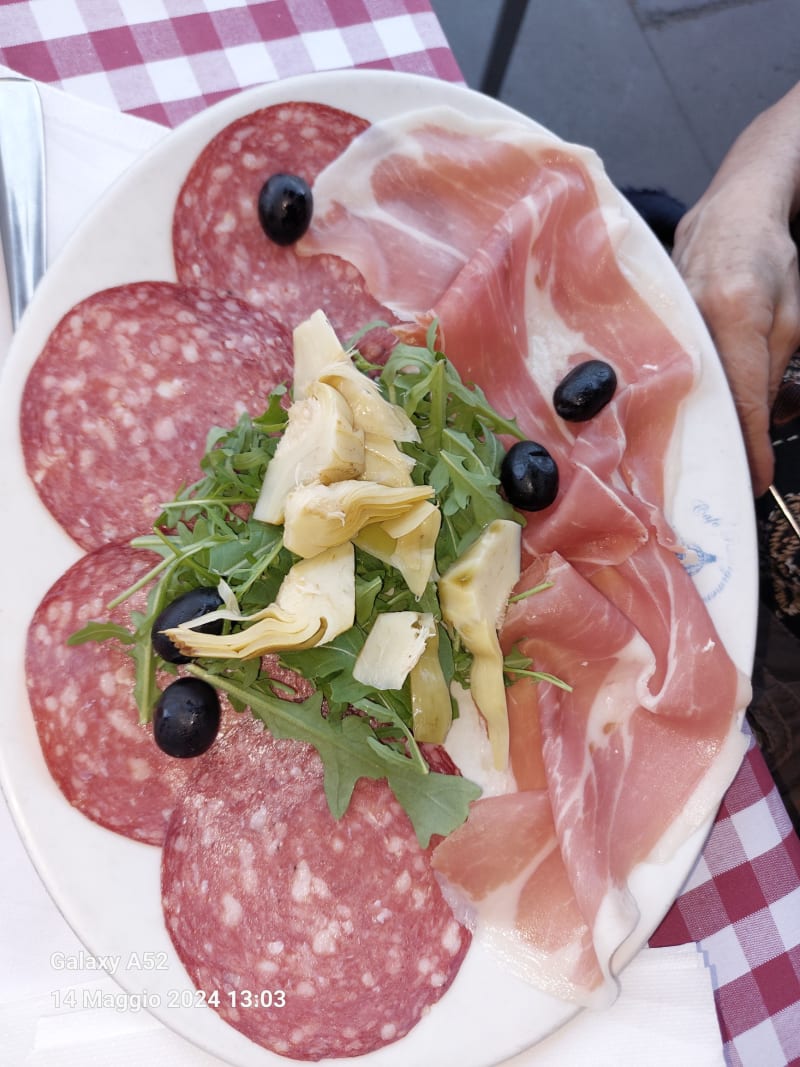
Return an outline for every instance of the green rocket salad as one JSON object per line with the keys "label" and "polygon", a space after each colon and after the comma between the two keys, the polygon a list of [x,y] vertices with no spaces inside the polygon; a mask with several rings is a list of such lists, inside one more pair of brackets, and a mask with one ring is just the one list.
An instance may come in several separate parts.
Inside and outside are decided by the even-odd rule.
{"label": "green rocket salad", "polygon": [[[315,683],[315,692],[305,699],[287,699],[286,688],[262,669],[261,659],[196,658],[181,671],[213,684],[239,712],[249,708],[275,736],[312,743],[323,761],[326,798],[335,818],[345,813],[358,777],[385,778],[412,821],[421,844],[460,825],[481,789],[467,779],[430,770],[413,732],[409,680],[399,689],[376,689],[354,679],[353,666],[379,613],[407,611],[431,613],[436,623],[439,661],[446,682],[469,688],[472,657],[457,633],[443,621],[435,579],[462,557],[484,529],[495,520],[523,522],[498,491],[503,448],[498,435],[522,438],[514,422],[497,415],[479,389],[465,385],[443,353],[435,348],[435,323],[423,348],[398,343],[384,368],[373,367],[354,354],[358,369],[377,378],[384,398],[401,408],[417,428],[419,440],[400,446],[413,460],[413,484],[430,486],[442,519],[435,545],[435,570],[420,597],[411,592],[399,571],[355,547],[355,622],[350,628],[322,646],[279,652],[280,663]],[[136,698],[142,723],[150,721],[160,693],[156,672],[178,671],[155,654],[151,639],[152,625],[164,608],[190,589],[214,586],[244,617],[272,603],[297,557],[284,546],[283,529],[252,518],[267,469],[287,425],[288,387],[280,386],[271,392],[264,412],[256,418],[244,414],[232,429],[214,429],[209,436],[200,480],[179,492],[156,520],[152,533],[132,541],[134,547],[151,550],[162,558],[143,579],[116,600],[150,585],[147,612],[132,615],[133,630],[104,622],[92,622],[71,638],[71,643],[116,639],[128,649],[136,664]],[[524,658],[512,651],[503,664],[508,675],[533,674]]]}

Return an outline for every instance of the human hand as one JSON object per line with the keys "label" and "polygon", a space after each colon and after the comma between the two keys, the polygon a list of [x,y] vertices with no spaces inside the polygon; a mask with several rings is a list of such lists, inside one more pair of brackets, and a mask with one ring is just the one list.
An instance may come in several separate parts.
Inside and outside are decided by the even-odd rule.
{"label": "human hand", "polygon": [[676,234],[673,257],[708,326],[728,378],[742,428],[755,496],[765,493],[773,479],[774,459],[769,433],[770,412],[786,366],[800,344],[800,275],[797,250],[789,230],[788,220],[763,203],[764,189],[758,174],[750,171],[711,189],[681,221]]}
{"label": "human hand", "polygon": [[703,197],[682,219],[676,232],[672,256],[705,318],[725,369],[741,423],[755,495],[762,495],[773,482],[774,460],[769,434],[770,412],[788,362],[800,345],[800,278],[797,249],[789,229],[792,218],[800,213],[800,82],[779,101],[756,117],[734,142]]}

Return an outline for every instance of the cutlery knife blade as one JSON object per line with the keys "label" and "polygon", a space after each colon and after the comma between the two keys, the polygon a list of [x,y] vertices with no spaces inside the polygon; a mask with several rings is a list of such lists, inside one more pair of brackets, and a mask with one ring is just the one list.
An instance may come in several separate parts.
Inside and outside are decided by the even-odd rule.
{"label": "cutlery knife blade", "polygon": [[15,330],[44,270],[46,263],[45,222],[45,154],[43,116],[40,98],[35,83],[22,77],[0,77],[0,234],[5,262],[12,319]]}

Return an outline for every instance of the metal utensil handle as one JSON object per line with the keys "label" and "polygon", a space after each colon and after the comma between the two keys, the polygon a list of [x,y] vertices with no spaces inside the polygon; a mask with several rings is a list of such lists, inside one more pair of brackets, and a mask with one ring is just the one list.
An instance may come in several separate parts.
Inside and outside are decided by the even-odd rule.
{"label": "metal utensil handle", "polygon": [[786,501],[778,491],[774,485],[769,485],[769,491],[785,518],[799,540],[800,538],[800,523],[794,515]]}
{"label": "metal utensil handle", "polygon": [[43,121],[41,103],[35,84],[27,79],[3,78],[0,82],[0,231],[7,275],[12,321],[16,327],[44,271],[46,262],[45,231],[45,158]]}

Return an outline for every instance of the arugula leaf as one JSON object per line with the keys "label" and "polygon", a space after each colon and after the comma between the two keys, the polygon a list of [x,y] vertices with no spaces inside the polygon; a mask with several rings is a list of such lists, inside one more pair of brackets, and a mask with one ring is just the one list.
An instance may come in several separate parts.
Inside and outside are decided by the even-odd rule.
{"label": "arugula leaf", "polygon": [[89,642],[100,642],[113,639],[125,645],[135,642],[135,636],[126,628],[118,624],[109,621],[93,622],[88,623],[79,630],[70,635],[66,642],[70,646],[77,646]]}
{"label": "arugula leaf", "polygon": [[[135,634],[136,638],[131,651],[136,667],[136,677],[134,693],[139,711],[140,722],[149,722],[152,716],[152,711],[160,695],[156,679],[156,657],[152,646],[150,616],[133,612],[132,619],[136,626]],[[157,597],[158,589],[153,592]]]}
{"label": "arugula leaf", "polygon": [[399,344],[393,351],[381,376],[388,398],[402,407],[414,422],[420,434],[420,444],[405,445],[405,451],[415,459],[414,479],[433,486],[443,521],[436,549],[436,564],[442,574],[470,547],[485,526],[497,518],[523,523],[522,516],[498,493],[500,468],[505,451],[497,436],[503,434],[522,439],[523,435],[513,420],[504,419],[491,408],[481,390],[463,383],[455,369],[442,353],[432,349]]}
{"label": "arugula leaf", "polygon": [[469,812],[469,805],[481,795],[481,789],[471,781],[461,776],[429,772],[423,796],[419,786],[419,777],[413,775],[404,767],[397,767],[387,778],[392,791],[411,819],[421,845],[425,848],[433,835],[445,836],[463,824]]}

